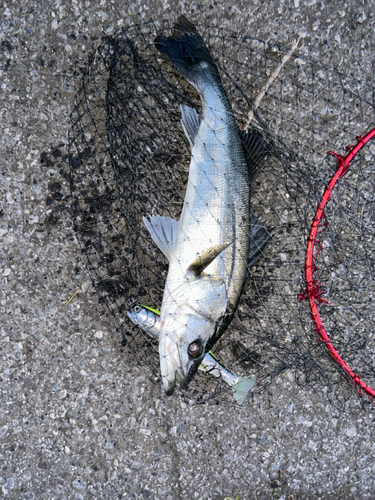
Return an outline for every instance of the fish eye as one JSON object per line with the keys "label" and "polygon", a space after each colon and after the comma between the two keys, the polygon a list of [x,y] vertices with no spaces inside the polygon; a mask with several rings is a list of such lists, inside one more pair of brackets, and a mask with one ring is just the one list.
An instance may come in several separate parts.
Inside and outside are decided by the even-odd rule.
{"label": "fish eye", "polygon": [[134,311],[137,313],[139,313],[141,311],[141,307],[137,305],[137,306],[134,307]]}
{"label": "fish eye", "polygon": [[188,350],[189,355],[195,358],[201,355],[203,348],[201,341],[198,338],[197,340],[193,342],[189,345]]}

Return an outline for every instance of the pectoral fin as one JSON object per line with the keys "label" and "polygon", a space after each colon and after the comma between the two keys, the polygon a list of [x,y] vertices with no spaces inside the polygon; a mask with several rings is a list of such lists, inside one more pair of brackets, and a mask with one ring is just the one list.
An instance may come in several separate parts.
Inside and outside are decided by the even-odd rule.
{"label": "pectoral fin", "polygon": [[207,267],[217,258],[222,251],[230,245],[230,243],[224,243],[226,244],[216,245],[211,247],[198,255],[196,259],[189,265],[188,270],[192,272],[195,276],[199,276],[204,270]]}
{"label": "pectoral fin", "polygon": [[153,240],[169,261],[170,260],[176,243],[179,229],[179,222],[169,217],[159,216],[150,216],[150,222],[143,216],[143,221]]}

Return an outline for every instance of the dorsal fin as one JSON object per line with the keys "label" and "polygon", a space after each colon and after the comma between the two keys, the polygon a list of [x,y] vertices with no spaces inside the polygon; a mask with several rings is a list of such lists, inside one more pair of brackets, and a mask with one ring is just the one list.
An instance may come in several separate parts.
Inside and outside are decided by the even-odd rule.
{"label": "dorsal fin", "polygon": [[260,171],[266,159],[270,152],[267,146],[267,141],[260,131],[253,129],[249,129],[245,131],[240,130],[240,137],[244,148],[246,163],[247,163],[250,176],[250,186],[252,185]]}

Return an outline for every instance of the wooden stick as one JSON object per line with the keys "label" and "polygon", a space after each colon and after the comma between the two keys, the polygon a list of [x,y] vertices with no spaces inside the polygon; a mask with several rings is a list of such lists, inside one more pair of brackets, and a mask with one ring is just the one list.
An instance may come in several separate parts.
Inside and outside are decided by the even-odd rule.
{"label": "wooden stick", "polygon": [[266,93],[273,82],[277,77],[284,66],[293,54],[295,50],[300,49],[298,46],[301,36],[299,36],[297,40],[293,42],[291,48],[288,53],[284,55],[280,62],[270,76],[265,84],[261,89],[254,102],[253,108],[249,112],[245,123],[242,128],[242,130],[247,130],[249,127],[254,115],[255,110],[257,109],[261,101]]}
{"label": "wooden stick", "polygon": [[78,288],[68,301],[65,302],[65,305],[67,305],[72,301],[79,291],[79,288]]}

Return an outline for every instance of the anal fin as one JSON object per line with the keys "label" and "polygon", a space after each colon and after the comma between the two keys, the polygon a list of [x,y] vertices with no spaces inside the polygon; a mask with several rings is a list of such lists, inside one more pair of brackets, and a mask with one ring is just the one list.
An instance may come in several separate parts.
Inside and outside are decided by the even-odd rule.
{"label": "anal fin", "polygon": [[193,108],[186,105],[181,104],[180,107],[182,116],[181,121],[182,126],[186,136],[189,141],[191,148],[193,148],[193,145],[200,126],[200,120],[197,111]]}

